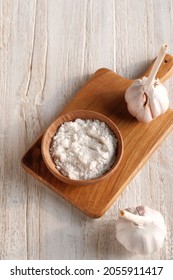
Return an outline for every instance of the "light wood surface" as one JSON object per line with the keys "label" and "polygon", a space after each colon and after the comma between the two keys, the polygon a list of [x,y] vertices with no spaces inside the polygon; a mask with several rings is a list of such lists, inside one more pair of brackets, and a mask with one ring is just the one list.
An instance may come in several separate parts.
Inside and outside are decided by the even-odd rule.
{"label": "light wood surface", "polygon": [[[0,167],[0,259],[173,259],[173,155],[173,134],[171,133],[141,170],[133,179],[111,207],[101,218],[94,220],[87,216],[57,195],[24,171],[20,162],[22,157],[55,118],[72,99],[80,88],[97,69],[104,67],[112,70],[124,77],[131,79],[140,76],[151,63],[163,43],[167,43],[169,47],[169,53],[173,55],[172,37],[173,23],[172,18],[173,4],[172,0],[155,0],[151,1],[125,0],[118,1],[112,0],[25,0],[0,0],[1,9],[0,70],[0,86],[1,90],[0,101],[1,116],[0,135]],[[130,206],[136,206],[141,204],[147,205],[158,210],[163,214],[167,227],[167,237],[161,250],[151,255],[143,256],[135,255],[128,252],[115,240],[115,226],[118,210]],[[170,107],[173,108],[173,77],[165,83],[170,99]]]}
{"label": "light wood surface", "polygon": [[[130,115],[127,109],[127,105],[124,97],[125,91],[133,81],[126,79],[107,69],[99,69],[71,101],[56,120],[51,123],[43,136],[40,144],[40,139],[31,148],[24,157],[22,161],[24,168],[37,179],[44,183],[53,191],[61,196],[90,217],[95,218],[101,217],[110,207],[131,180],[133,178],[163,141],[173,129],[173,110],[169,109],[167,112],[148,124],[140,123]],[[71,120],[77,117],[82,118],[87,115],[86,110],[93,110],[97,112],[87,114],[92,118],[97,118],[97,113],[103,113],[102,121],[108,121],[104,116],[108,117],[118,128],[122,136],[124,149],[123,157],[116,171],[105,180],[96,182],[93,187],[91,183],[77,181],[72,182],[67,178],[61,175],[56,169],[50,155],[49,149],[51,140],[56,132],[58,126],[65,121]],[[173,56],[167,55],[159,70],[157,76],[160,80],[164,80],[173,74]],[[75,114],[73,110],[82,110],[83,113]],[[57,177],[56,178],[50,174],[49,170]],[[149,72],[147,70],[145,74],[147,76]],[[75,183],[75,187],[71,185]]]}

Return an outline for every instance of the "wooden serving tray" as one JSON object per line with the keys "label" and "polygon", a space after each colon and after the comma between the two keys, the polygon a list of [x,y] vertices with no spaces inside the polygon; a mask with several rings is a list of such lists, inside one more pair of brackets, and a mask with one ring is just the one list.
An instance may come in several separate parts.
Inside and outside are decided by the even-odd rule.
{"label": "wooden serving tray", "polygon": [[[68,112],[72,110],[81,109],[91,110],[99,112],[105,115],[115,122],[122,134],[124,142],[124,154],[121,162],[118,168],[112,176],[104,181],[90,186],[76,186],[68,185],[60,181],[51,174],[44,163],[42,158],[40,146],[42,137],[37,141],[23,157],[22,162],[24,169],[37,179],[63,198],[72,204],[87,215],[93,218],[99,218],[106,212],[130,181],[141,168],[171,131],[173,128],[173,110],[169,109],[167,112],[148,124],[140,123],[128,113],[126,104],[124,98],[125,91],[133,81],[125,79],[108,69],[103,68],[98,70],[77,94],[61,114]],[[173,72],[173,57],[167,54],[160,68],[157,76],[163,83]],[[147,76],[151,68],[151,66],[145,74]]]}

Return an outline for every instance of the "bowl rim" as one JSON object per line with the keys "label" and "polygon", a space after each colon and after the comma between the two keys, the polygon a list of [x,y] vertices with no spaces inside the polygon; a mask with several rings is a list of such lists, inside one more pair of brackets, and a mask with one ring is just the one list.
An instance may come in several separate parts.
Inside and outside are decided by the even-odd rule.
{"label": "bowl rim", "polygon": [[[73,111],[66,112],[59,115],[48,127],[44,133],[41,142],[41,153],[45,164],[49,171],[57,178],[63,182],[72,185],[90,185],[96,183],[105,179],[109,177],[118,167],[122,159],[124,151],[124,144],[122,135],[116,124],[108,117],[101,113],[95,111],[89,110],[71,110]],[[53,161],[49,150],[52,139],[61,125],[66,122],[73,121],[78,118],[81,119],[97,119],[101,121],[106,123],[106,124],[111,130],[114,134],[118,141],[117,149],[117,153],[115,161],[109,170],[104,173],[103,175],[90,179],[83,180],[71,179],[69,177],[65,176],[59,171],[57,170]]]}

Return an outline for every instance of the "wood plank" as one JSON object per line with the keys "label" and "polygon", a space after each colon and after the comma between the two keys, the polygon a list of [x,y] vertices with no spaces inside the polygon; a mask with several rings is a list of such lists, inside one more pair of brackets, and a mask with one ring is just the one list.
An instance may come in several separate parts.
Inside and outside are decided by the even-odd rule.
{"label": "wood plank", "polygon": [[[29,148],[27,133],[25,129],[26,103],[26,97],[31,77],[32,54],[34,49],[34,31],[36,11],[36,1],[26,1],[22,3],[18,1],[1,1],[1,29],[0,66],[0,76],[1,80],[0,87],[0,108],[1,114],[0,137],[0,148],[1,154],[0,161],[1,169],[0,192],[0,259],[26,259],[28,255],[28,229],[29,227],[33,235],[33,242],[37,241],[37,237],[30,221],[30,213],[32,212],[31,201],[29,197],[31,192],[27,187],[27,181],[26,174],[24,174],[19,162],[19,158],[23,155],[24,151]],[[36,217],[38,213],[34,210]],[[36,196],[33,198],[37,200]]]}

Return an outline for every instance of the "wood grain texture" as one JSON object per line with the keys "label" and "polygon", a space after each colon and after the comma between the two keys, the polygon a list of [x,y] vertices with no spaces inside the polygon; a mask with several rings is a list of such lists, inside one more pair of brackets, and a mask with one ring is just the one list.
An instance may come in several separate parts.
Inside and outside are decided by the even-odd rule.
{"label": "wood grain texture", "polygon": [[[164,141],[157,151],[130,183],[126,189],[103,217],[97,220],[92,220],[67,203],[23,171],[20,162],[22,156],[42,133],[50,123],[70,101],[79,89],[97,69],[103,67],[114,70],[119,74],[130,79],[140,76],[157,54],[162,44],[166,42],[169,46],[169,53],[173,54],[172,37],[173,22],[172,18],[173,6],[172,0],[146,0],[142,1],[132,0],[82,0],[0,0],[0,7],[0,93],[1,124],[0,129],[0,225],[0,259],[173,259],[173,193],[172,189],[173,181],[173,138],[172,134]],[[142,256],[134,255],[126,251],[115,239],[115,225],[118,209],[141,204],[148,205],[162,212],[167,226],[167,235],[164,245],[160,251],[148,256]],[[173,78],[164,83],[169,93],[171,109],[173,107]]]}

